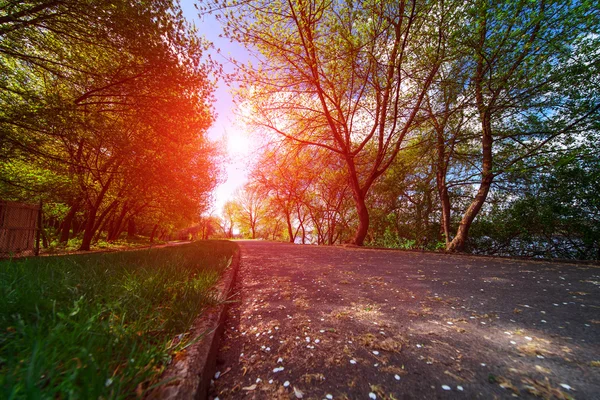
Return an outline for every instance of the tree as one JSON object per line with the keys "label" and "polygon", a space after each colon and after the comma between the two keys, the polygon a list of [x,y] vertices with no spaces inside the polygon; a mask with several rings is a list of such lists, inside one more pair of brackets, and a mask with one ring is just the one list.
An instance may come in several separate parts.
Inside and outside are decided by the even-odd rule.
{"label": "tree", "polygon": [[159,219],[152,225],[180,223],[182,217],[193,221],[207,205],[219,173],[216,148],[203,135],[212,121],[212,85],[208,78],[213,66],[203,61],[204,43],[188,25],[177,5],[170,1],[154,0],[135,2],[116,0],[91,4],[88,0],[11,2],[2,6],[6,16],[0,18],[0,77],[0,169],[12,172],[2,176],[3,192],[10,192],[14,199],[27,199],[34,195],[51,203],[62,203],[66,205],[61,226],[61,240],[67,240],[72,225],[84,225],[81,250],[86,250],[101,231],[106,230],[111,238],[116,238],[125,225],[133,226],[134,219],[145,213]]}
{"label": "tree", "polygon": [[[241,67],[238,77],[243,84],[240,96],[252,109],[255,125],[307,145],[324,148],[343,162],[359,221],[353,242],[361,246],[368,232],[369,216],[366,199],[373,184],[386,170],[399,152],[405,139],[420,122],[420,112],[423,99],[437,71],[444,52],[444,31],[453,18],[449,11],[455,5],[443,2],[420,2],[408,1],[392,2],[366,1],[355,4],[326,0],[303,0],[299,1],[234,1],[230,10],[224,10],[225,34],[259,53],[258,64]],[[219,2],[206,7],[218,8]]]}
{"label": "tree", "polygon": [[302,243],[306,243],[306,225],[309,217],[305,211],[306,198],[313,180],[316,179],[315,171],[309,167],[313,162],[312,154],[303,146],[298,146],[294,143],[286,143],[282,142],[271,148],[265,148],[250,175],[250,179],[253,184],[261,189],[261,196],[266,199],[268,198],[271,205],[270,209],[280,215],[286,224],[288,240],[293,244],[300,232]]}
{"label": "tree", "polygon": [[[577,83],[584,84],[581,78],[589,73],[575,57],[580,43],[592,41],[597,43],[591,47],[597,49],[598,13],[589,2],[543,1],[539,2],[519,1],[492,3],[480,0],[468,6],[463,30],[457,31],[456,43],[470,58],[468,88],[478,117],[480,146],[479,189],[462,217],[456,234],[446,249],[450,251],[463,251],[471,225],[483,206],[496,178],[522,160],[537,153],[550,150],[552,144],[564,137],[576,133],[600,108],[600,104],[588,98],[575,98],[567,95],[564,79],[566,74],[574,71],[573,64],[580,64]],[[579,109],[576,115],[565,109]]]}
{"label": "tree", "polygon": [[220,225],[224,235],[227,238],[233,238],[234,227],[235,225],[235,221],[236,205],[231,201],[227,201],[224,205],[222,210],[222,214],[221,221]]}
{"label": "tree", "polygon": [[235,194],[235,198],[234,202],[236,210],[236,220],[241,226],[241,230],[248,233],[253,240],[257,237],[257,232],[258,224],[264,216],[265,212],[265,202],[258,187],[250,183],[244,186],[242,190],[238,189]]}

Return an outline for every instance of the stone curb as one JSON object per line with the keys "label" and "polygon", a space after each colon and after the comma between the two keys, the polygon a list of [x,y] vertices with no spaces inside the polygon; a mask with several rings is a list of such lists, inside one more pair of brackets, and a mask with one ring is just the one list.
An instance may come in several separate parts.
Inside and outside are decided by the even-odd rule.
{"label": "stone curb", "polygon": [[[150,400],[161,399],[177,400],[198,399],[203,400],[207,399],[210,382],[215,372],[216,362],[220,341],[224,328],[224,324],[228,303],[224,302],[208,310],[194,322],[191,332],[193,336],[204,334],[204,337],[189,347],[172,362],[160,379],[161,382],[167,381],[169,382],[150,392],[145,398]],[[238,245],[230,265],[216,286],[220,302],[228,299],[234,284],[239,267],[241,250]]]}

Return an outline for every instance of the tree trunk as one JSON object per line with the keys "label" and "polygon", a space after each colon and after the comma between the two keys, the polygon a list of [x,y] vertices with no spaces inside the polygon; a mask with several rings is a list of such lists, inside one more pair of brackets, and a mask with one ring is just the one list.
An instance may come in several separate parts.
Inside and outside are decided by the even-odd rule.
{"label": "tree trunk", "polygon": [[90,247],[94,234],[94,229],[98,207],[97,205],[94,205],[90,208],[85,225],[84,233],[83,237],[82,242],[79,248],[80,251],[89,251]]}
{"label": "tree trunk", "polygon": [[436,178],[438,193],[440,199],[442,216],[441,217],[441,221],[446,247],[448,247],[450,240],[450,227],[451,215],[450,217],[451,207],[446,180],[446,173],[447,169],[444,138],[443,133],[438,130],[437,135],[437,155]]}
{"label": "tree trunk", "polygon": [[154,238],[157,230],[158,228],[158,224],[155,224],[151,233],[149,242],[152,243],[154,242]]}
{"label": "tree trunk", "polygon": [[87,218],[82,243],[79,249],[81,251],[89,251],[94,234],[106,216],[117,203],[115,199],[104,211],[97,220],[97,212],[101,204],[108,189],[112,176],[102,189],[94,203],[90,205],[90,209]]}
{"label": "tree trunk", "polygon": [[135,237],[136,233],[136,228],[135,221],[133,217],[130,217],[127,225],[128,226],[127,231],[127,238],[131,239],[131,238]]}
{"label": "tree trunk", "polygon": [[456,235],[452,241],[448,244],[446,250],[453,252],[458,252],[463,251],[468,237],[468,233],[472,223],[478,214],[487,198],[494,177],[492,171],[492,159],[493,161],[492,146],[493,140],[491,132],[491,120],[488,112],[485,111],[481,113],[482,123],[482,148],[483,152],[482,169],[482,175],[480,185],[477,194],[465,213],[462,218]]}
{"label": "tree trunk", "polygon": [[119,236],[122,231],[122,227],[124,218],[128,210],[127,204],[128,203],[124,204],[122,209],[113,226],[112,226],[108,236],[107,241],[111,242],[118,239]]}
{"label": "tree trunk", "polygon": [[68,242],[71,227],[73,223],[74,218],[78,210],[79,206],[79,200],[76,200],[71,207],[65,218],[62,223],[61,228],[61,235],[59,241],[60,243],[64,243]]}
{"label": "tree trunk", "polygon": [[357,230],[353,239],[351,243],[358,246],[362,246],[367,235],[369,226],[369,215],[364,196],[360,193],[355,193],[354,198],[357,210],[357,214],[359,219],[359,224]]}
{"label": "tree trunk", "polygon": [[[96,232],[95,237],[94,237],[92,242],[95,243],[99,241],[102,233],[105,230],[108,223],[108,219],[105,218],[101,225],[96,230]],[[108,237],[108,233],[107,231],[107,235]]]}
{"label": "tree trunk", "polygon": [[369,223],[369,214],[366,202],[366,195],[371,185],[377,177],[373,173],[365,184],[361,186],[354,161],[351,157],[346,157],[346,164],[348,168],[350,177],[349,182],[356,208],[359,224],[354,237],[350,243],[354,244],[358,246],[362,246],[368,233]]}
{"label": "tree trunk", "polygon": [[285,218],[286,216],[286,221],[289,239],[290,244],[295,242],[295,236],[293,230],[293,228],[291,222],[290,214],[288,213],[286,213]]}
{"label": "tree trunk", "polygon": [[[472,223],[481,209],[488,195],[494,176],[492,170],[493,157],[492,148],[493,142],[491,118],[492,107],[494,103],[494,96],[486,103],[486,99],[484,93],[485,78],[487,61],[480,55],[477,61],[477,66],[474,77],[475,97],[480,119],[482,130],[482,164],[481,181],[477,194],[465,213],[462,218],[456,235],[452,241],[447,245],[447,251],[463,251],[468,237],[468,233]],[[481,49],[486,40],[487,27],[485,18],[481,20],[479,46]]]}
{"label": "tree trunk", "polygon": [[469,230],[473,221],[482,207],[487,197],[493,178],[494,177],[490,174],[483,177],[477,194],[475,198],[465,213],[461,221],[456,235],[452,241],[448,245],[446,250],[452,252],[459,252],[463,251],[468,237]]}

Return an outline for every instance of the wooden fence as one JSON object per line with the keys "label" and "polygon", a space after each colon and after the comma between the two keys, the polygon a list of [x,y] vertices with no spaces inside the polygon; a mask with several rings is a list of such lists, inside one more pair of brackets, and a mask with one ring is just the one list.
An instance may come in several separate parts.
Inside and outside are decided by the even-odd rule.
{"label": "wooden fence", "polygon": [[0,201],[0,256],[27,255],[37,255],[39,252],[39,245],[41,222],[41,204],[29,204],[4,201]]}

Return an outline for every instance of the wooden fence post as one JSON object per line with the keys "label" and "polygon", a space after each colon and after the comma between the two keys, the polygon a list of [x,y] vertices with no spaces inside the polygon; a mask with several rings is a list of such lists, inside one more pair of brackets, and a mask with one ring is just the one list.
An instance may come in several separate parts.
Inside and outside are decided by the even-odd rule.
{"label": "wooden fence post", "polygon": [[39,204],[39,206],[37,220],[36,242],[34,254],[37,256],[39,255],[40,247],[40,239],[42,227],[42,202],[40,199]]}

